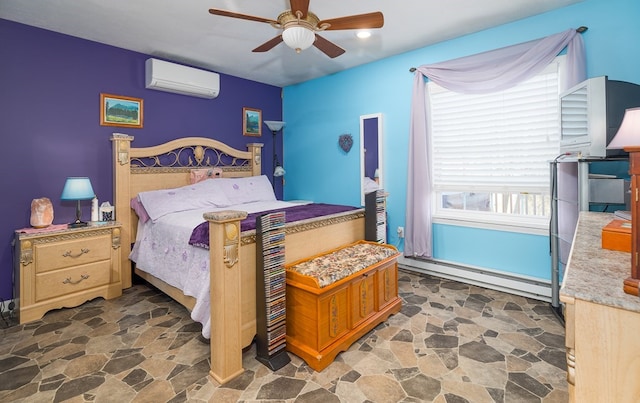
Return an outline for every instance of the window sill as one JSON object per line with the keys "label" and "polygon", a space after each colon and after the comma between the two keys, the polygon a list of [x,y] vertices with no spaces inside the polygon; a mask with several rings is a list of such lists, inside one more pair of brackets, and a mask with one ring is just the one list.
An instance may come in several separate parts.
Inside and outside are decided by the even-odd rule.
{"label": "window sill", "polygon": [[434,216],[432,222],[436,224],[452,225],[464,227],[513,232],[527,234],[547,236],[549,235],[549,223],[547,222],[542,223],[542,220],[532,220],[529,222],[516,222],[504,220],[486,220],[471,218],[466,218],[442,216]]}

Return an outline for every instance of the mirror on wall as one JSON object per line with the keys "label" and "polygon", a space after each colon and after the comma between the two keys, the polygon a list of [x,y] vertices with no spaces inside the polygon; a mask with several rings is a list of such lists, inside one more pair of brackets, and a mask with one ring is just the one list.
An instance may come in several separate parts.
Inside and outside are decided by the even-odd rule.
{"label": "mirror on wall", "polygon": [[378,188],[384,189],[383,160],[382,134],[383,136],[382,114],[376,113],[377,114],[360,115],[360,153],[361,175],[361,205],[364,205],[364,195]]}

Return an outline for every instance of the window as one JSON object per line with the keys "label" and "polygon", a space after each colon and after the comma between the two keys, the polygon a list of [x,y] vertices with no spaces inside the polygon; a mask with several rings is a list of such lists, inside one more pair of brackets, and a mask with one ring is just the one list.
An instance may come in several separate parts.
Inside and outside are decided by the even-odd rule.
{"label": "window", "polygon": [[432,82],[428,83],[428,94],[431,110],[430,114],[433,173],[434,218],[441,218],[539,228],[547,227],[550,213],[549,162],[558,156],[560,132],[559,105],[560,82],[559,71],[563,57],[559,57],[542,72],[527,81],[507,90],[486,94],[460,94],[445,89]]}

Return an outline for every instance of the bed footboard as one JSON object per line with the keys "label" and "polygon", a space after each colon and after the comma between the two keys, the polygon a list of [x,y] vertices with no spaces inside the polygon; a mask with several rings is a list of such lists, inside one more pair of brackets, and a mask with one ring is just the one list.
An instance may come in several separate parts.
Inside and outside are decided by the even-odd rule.
{"label": "bed footboard", "polygon": [[246,218],[247,213],[242,211],[224,211],[213,213],[207,213],[203,216],[210,224],[210,267],[211,335],[210,342],[211,364],[210,375],[221,384],[225,383],[243,372],[242,361],[242,350],[241,297],[242,283],[240,241],[240,221]]}

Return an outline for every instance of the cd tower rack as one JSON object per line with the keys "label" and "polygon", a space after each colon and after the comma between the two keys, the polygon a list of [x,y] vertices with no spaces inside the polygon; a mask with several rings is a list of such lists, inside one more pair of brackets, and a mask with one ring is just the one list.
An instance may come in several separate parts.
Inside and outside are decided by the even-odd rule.
{"label": "cd tower rack", "polygon": [[284,266],[285,258],[285,249],[284,245],[285,237],[285,212],[276,212],[259,216],[256,220],[256,278],[257,290],[256,305],[257,333],[256,337],[257,359],[272,370],[278,370],[291,361],[286,351],[286,275]]}
{"label": "cd tower rack", "polygon": [[387,238],[386,233],[387,229],[386,214],[386,198],[387,194],[384,190],[380,189],[365,195],[365,240],[381,243],[387,243]]}

